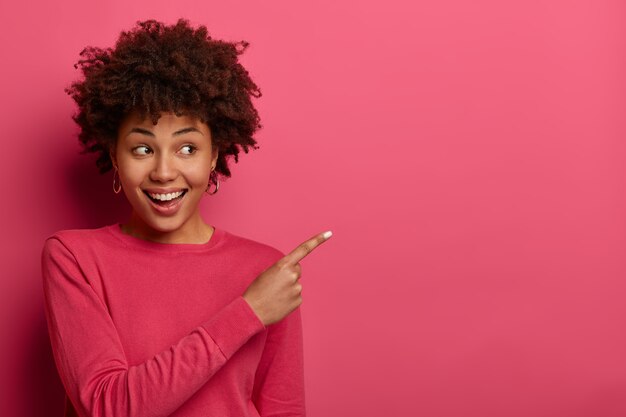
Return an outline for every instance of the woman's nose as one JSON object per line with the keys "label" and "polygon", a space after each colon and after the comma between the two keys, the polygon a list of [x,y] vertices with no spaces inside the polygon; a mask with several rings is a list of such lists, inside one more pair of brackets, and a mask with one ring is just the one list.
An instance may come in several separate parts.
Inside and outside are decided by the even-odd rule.
{"label": "woman's nose", "polygon": [[155,164],[150,174],[150,178],[154,181],[165,182],[175,179],[178,174],[177,169],[175,165],[175,161],[169,156],[165,154],[161,154],[154,158]]}

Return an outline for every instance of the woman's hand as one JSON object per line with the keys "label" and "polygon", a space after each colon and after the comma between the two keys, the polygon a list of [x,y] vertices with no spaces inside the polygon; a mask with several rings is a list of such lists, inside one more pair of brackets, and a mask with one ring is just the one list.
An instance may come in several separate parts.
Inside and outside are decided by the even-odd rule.
{"label": "woman's hand", "polygon": [[331,236],[332,232],[328,231],[317,235],[304,242],[267,269],[256,278],[245,291],[243,296],[261,320],[265,326],[279,321],[298,307],[302,302],[302,286],[299,281],[301,270],[300,261]]}

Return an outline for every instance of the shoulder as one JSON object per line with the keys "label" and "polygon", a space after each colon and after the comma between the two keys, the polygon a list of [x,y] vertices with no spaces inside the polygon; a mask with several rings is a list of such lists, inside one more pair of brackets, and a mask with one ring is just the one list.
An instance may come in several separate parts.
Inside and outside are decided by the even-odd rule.
{"label": "shoulder", "polygon": [[251,258],[256,258],[272,262],[272,263],[286,255],[283,252],[271,245],[246,237],[226,231],[223,231],[224,235],[224,240],[227,245],[228,246],[236,249],[240,256],[247,256]]}
{"label": "shoulder", "polygon": [[43,248],[43,253],[52,252],[57,252],[63,250],[72,253],[81,248],[97,246],[109,237],[107,230],[110,226],[103,226],[105,227],[86,229],[71,229],[59,230],[49,235],[44,239]]}

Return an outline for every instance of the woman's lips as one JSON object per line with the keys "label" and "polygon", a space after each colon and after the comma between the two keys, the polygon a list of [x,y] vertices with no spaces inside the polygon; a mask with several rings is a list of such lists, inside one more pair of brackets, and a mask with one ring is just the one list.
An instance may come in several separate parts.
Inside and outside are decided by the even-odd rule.
{"label": "woman's lips", "polygon": [[175,214],[180,208],[185,197],[187,193],[186,189],[181,196],[177,198],[167,201],[160,203],[155,202],[144,190],[144,193],[152,208],[158,213],[162,215],[166,215],[170,216]]}
{"label": "woman's lips", "polygon": [[161,188],[146,188],[141,190],[145,192],[153,194],[164,194],[173,193],[181,191],[185,191],[188,189],[184,188],[171,188],[167,189]]}

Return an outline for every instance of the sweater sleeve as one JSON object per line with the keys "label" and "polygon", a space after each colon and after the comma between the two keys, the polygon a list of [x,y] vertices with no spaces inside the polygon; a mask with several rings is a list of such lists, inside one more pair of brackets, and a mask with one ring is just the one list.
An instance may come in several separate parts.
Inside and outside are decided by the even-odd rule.
{"label": "sweater sleeve", "polygon": [[303,336],[300,306],[280,321],[267,326],[268,334],[264,350],[256,372],[252,398],[256,408],[262,417],[305,417],[305,403],[303,353]]}
{"label": "sweater sleeve", "polygon": [[53,237],[46,240],[41,255],[45,311],[54,359],[67,394],[79,416],[117,417],[128,416],[139,417],[168,416],[183,404],[214,375],[247,340],[265,327],[242,296],[236,298],[213,316],[167,349],[140,364],[129,366],[118,334],[106,305],[91,286],[72,253],[58,238]]}

